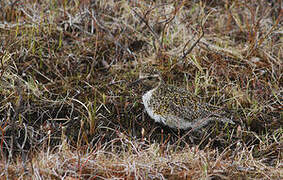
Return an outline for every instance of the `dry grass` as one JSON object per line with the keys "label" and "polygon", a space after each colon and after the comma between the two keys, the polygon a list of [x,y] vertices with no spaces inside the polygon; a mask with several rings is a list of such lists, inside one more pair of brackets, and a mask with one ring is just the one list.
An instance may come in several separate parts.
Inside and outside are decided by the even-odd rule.
{"label": "dry grass", "polygon": [[[41,179],[72,179],[76,178],[89,179],[118,178],[141,179],[283,179],[282,144],[283,140],[282,125],[282,92],[282,43],[282,4],[280,0],[264,1],[174,1],[88,1],[65,0],[55,1],[17,1],[5,0],[0,2],[0,59],[0,106],[1,148],[0,177],[11,179]],[[156,124],[143,111],[141,95],[149,88],[143,84],[129,85],[138,78],[140,64],[156,63],[169,83],[185,87],[207,102],[225,109],[235,121],[237,125],[224,127],[217,124],[211,124],[200,132],[173,130],[160,124]]]}

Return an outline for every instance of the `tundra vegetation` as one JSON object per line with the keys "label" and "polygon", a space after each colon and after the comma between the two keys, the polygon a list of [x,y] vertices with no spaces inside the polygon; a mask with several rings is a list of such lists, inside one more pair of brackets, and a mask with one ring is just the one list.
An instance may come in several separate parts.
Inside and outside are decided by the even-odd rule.
{"label": "tundra vegetation", "polygon": [[[199,0],[158,0],[152,1],[98,0],[44,0],[1,0],[0,5],[0,122],[1,131],[0,177],[8,179],[74,179],[115,178],[138,179],[283,179],[282,145],[282,101],[283,97],[282,78],[282,54],[283,47],[282,4],[280,0],[253,1]],[[235,124],[223,126],[217,123],[213,123],[197,131],[172,129],[155,122],[145,113],[141,97],[151,86],[144,83],[131,83],[137,81],[142,64],[157,66],[163,74],[165,83],[183,87],[200,97],[202,102],[209,103],[230,113]]]}

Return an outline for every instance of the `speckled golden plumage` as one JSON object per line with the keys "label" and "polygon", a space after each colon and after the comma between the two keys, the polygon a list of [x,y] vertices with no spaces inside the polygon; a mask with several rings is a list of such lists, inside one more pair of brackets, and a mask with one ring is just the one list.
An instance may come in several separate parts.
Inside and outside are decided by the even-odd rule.
{"label": "speckled golden plumage", "polygon": [[162,79],[160,74],[151,74],[155,71],[150,71],[150,73],[141,77],[145,79],[148,77],[154,77],[159,83],[156,87],[144,94],[142,98],[145,109],[151,118],[157,122],[161,122],[166,125],[172,128],[185,129],[191,128],[198,129],[202,127],[211,121],[221,121],[225,123],[233,123],[233,121],[225,117],[222,117],[220,112],[213,110],[212,106],[204,103],[200,103],[196,97],[188,91],[186,89],[169,85],[166,84]]}

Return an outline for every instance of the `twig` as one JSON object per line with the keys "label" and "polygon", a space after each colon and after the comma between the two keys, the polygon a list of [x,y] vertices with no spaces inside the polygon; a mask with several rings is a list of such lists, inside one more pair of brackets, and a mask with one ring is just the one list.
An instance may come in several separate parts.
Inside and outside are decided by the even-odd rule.
{"label": "twig", "polygon": [[185,50],[189,43],[193,38],[188,41],[187,42],[184,47],[183,50],[183,57],[182,55],[181,60],[185,59],[188,54],[191,53],[191,52],[193,49],[200,41],[203,37],[204,36],[203,25],[201,25],[201,34],[198,39],[194,42],[190,48],[186,51]]}
{"label": "twig", "polygon": [[137,13],[133,8],[132,10],[139,19],[144,23],[145,23],[145,24],[153,35],[157,41],[160,47],[161,47],[161,42],[158,40],[159,38],[155,31],[153,29],[149,24],[147,20],[144,19],[146,18],[144,18]]}

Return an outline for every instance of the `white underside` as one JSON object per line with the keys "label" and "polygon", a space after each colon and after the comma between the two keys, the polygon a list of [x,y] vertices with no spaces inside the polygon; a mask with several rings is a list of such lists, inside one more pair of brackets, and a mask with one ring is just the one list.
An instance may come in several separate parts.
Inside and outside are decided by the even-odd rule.
{"label": "white underside", "polygon": [[[187,121],[184,125],[184,121],[185,120],[180,121],[179,119],[178,121],[178,117],[172,116],[171,117],[167,115],[167,117],[165,117],[154,112],[152,107],[149,106],[150,102],[149,102],[153,93],[156,88],[154,89],[153,89],[144,94],[142,98],[145,109],[150,117],[156,121],[154,122],[160,122],[172,128],[175,128],[186,129],[190,127],[193,128],[194,126],[192,123],[188,122]],[[179,123],[182,122],[183,122],[183,123]]]}
{"label": "white underside", "polygon": [[[217,119],[214,118],[206,117],[208,118],[202,118],[196,119],[192,122],[185,121],[185,120],[180,118],[173,115],[171,115],[171,116],[167,114],[166,117],[165,117],[154,112],[152,107],[150,107],[150,100],[153,93],[156,89],[156,88],[153,89],[144,94],[142,98],[145,109],[150,117],[156,121],[154,122],[160,122],[172,128],[183,129],[193,128],[194,129],[198,129],[202,127],[207,124],[210,120],[216,120]],[[218,118],[217,120],[222,121],[225,123],[229,123],[234,124],[230,119],[224,118],[220,118],[219,120]]]}
{"label": "white underside", "polygon": [[149,102],[151,98],[152,94],[155,89],[153,89],[144,94],[142,98],[144,106],[145,106],[145,110],[146,110],[149,116],[157,122],[164,122],[162,123],[166,124],[165,118],[164,118],[161,116],[153,112],[152,108],[149,106]]}

